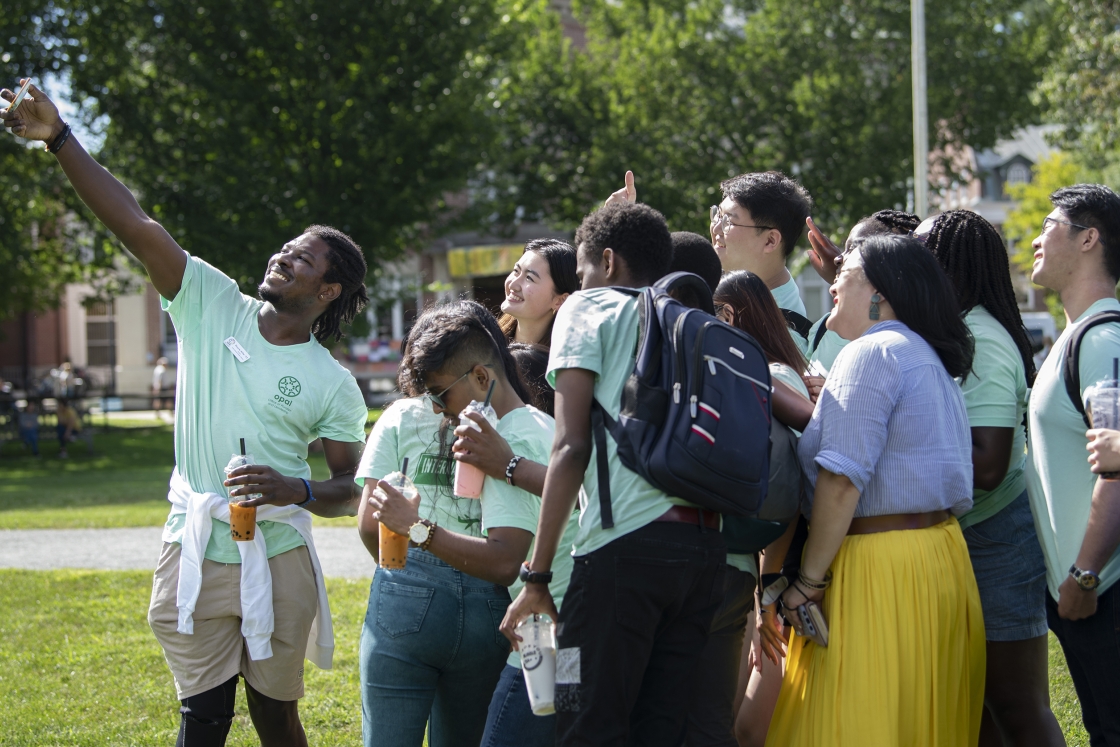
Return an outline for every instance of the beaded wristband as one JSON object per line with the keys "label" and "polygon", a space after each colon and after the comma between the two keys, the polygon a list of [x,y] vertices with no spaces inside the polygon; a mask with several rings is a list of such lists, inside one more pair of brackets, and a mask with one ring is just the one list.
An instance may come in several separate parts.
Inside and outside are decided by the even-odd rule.
{"label": "beaded wristband", "polygon": [[310,503],[315,501],[316,499],[313,494],[311,489],[310,482],[306,479],[300,478],[305,485],[307,497],[303,502],[296,504],[297,507],[304,508]]}
{"label": "beaded wristband", "polygon": [[511,459],[507,466],[505,473],[506,483],[512,486],[514,485],[513,478],[514,471],[517,465],[524,457],[515,455]]}

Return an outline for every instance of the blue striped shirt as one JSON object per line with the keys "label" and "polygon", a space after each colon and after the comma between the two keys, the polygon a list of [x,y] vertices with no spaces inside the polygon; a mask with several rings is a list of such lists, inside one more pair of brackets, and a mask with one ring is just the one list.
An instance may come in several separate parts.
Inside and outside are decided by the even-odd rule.
{"label": "blue striped shirt", "polygon": [[[799,443],[799,458],[810,483],[815,485],[820,467],[849,478],[861,494],[854,517],[949,510],[958,517],[972,507],[973,482],[969,423],[962,393],[930,345],[901,322],[890,320],[873,325],[863,336],[847,345],[836,358],[811,419]],[[811,514],[812,496],[808,498],[807,514]]]}

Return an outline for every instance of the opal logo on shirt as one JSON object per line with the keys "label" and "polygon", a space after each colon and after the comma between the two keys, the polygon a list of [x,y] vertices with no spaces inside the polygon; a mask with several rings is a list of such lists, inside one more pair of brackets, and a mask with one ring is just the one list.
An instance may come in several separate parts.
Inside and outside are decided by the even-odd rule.
{"label": "opal logo on shirt", "polygon": [[273,395],[269,405],[278,409],[286,413],[290,412],[293,403],[293,399],[301,393],[302,389],[300,382],[294,376],[283,376],[278,383],[278,387],[279,393]]}

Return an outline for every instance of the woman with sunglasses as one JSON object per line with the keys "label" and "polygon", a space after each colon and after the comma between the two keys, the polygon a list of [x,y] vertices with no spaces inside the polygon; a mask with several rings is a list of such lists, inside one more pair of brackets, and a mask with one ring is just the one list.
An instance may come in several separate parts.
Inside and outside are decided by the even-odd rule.
{"label": "woman with sunglasses", "polygon": [[[428,723],[428,745],[479,745],[485,729],[494,744],[541,745],[552,743],[555,721],[531,715],[517,656],[507,663],[510,648],[497,627],[509,603],[508,585],[517,590],[521,565],[528,556],[537,524],[540,500],[503,475],[502,480],[486,477],[480,500],[453,499],[479,505],[480,524],[465,532],[461,526],[442,526],[428,516],[425,500],[409,500],[383,480],[375,486],[367,481],[360,514],[360,531],[371,547],[382,523],[397,533],[409,535],[415,543],[402,570],[377,569],[362,637],[363,729],[367,744],[419,747]],[[553,419],[530,405],[515,362],[494,317],[480,304],[464,301],[427,310],[412,329],[401,365],[401,384],[413,392],[425,392],[433,412],[452,422],[470,401],[488,397],[499,419],[495,430],[519,454],[546,464],[553,439]],[[572,521],[567,551],[559,550],[553,564],[553,588],[561,598],[572,566],[570,544],[579,523]],[[449,455],[452,436],[446,427],[441,442],[440,455]],[[499,719],[492,714],[496,690],[501,690]],[[454,462],[441,460],[446,475]]]}
{"label": "woman with sunglasses", "polygon": [[[767,745],[847,745],[931,747],[976,745],[983,707],[985,650],[982,610],[967,548],[956,518],[972,507],[971,442],[964,399],[954,378],[968,375],[973,363],[973,341],[961,317],[953,286],[936,260],[917,239],[900,236],[872,236],[848,252],[831,291],[836,302],[827,325],[850,342],[838,356],[798,446],[801,464],[814,492],[807,502],[809,531],[799,574],[780,598],[783,613],[795,628],[781,691],[767,737]],[[824,615],[813,619],[813,604],[820,604]]]}

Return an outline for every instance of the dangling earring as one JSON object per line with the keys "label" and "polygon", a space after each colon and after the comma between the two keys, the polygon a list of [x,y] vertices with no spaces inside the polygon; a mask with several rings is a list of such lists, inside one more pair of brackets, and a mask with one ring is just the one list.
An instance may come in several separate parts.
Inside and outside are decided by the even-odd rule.
{"label": "dangling earring", "polygon": [[869,318],[876,321],[880,319],[879,303],[883,300],[879,293],[875,292],[871,298],[871,303],[869,311]]}

